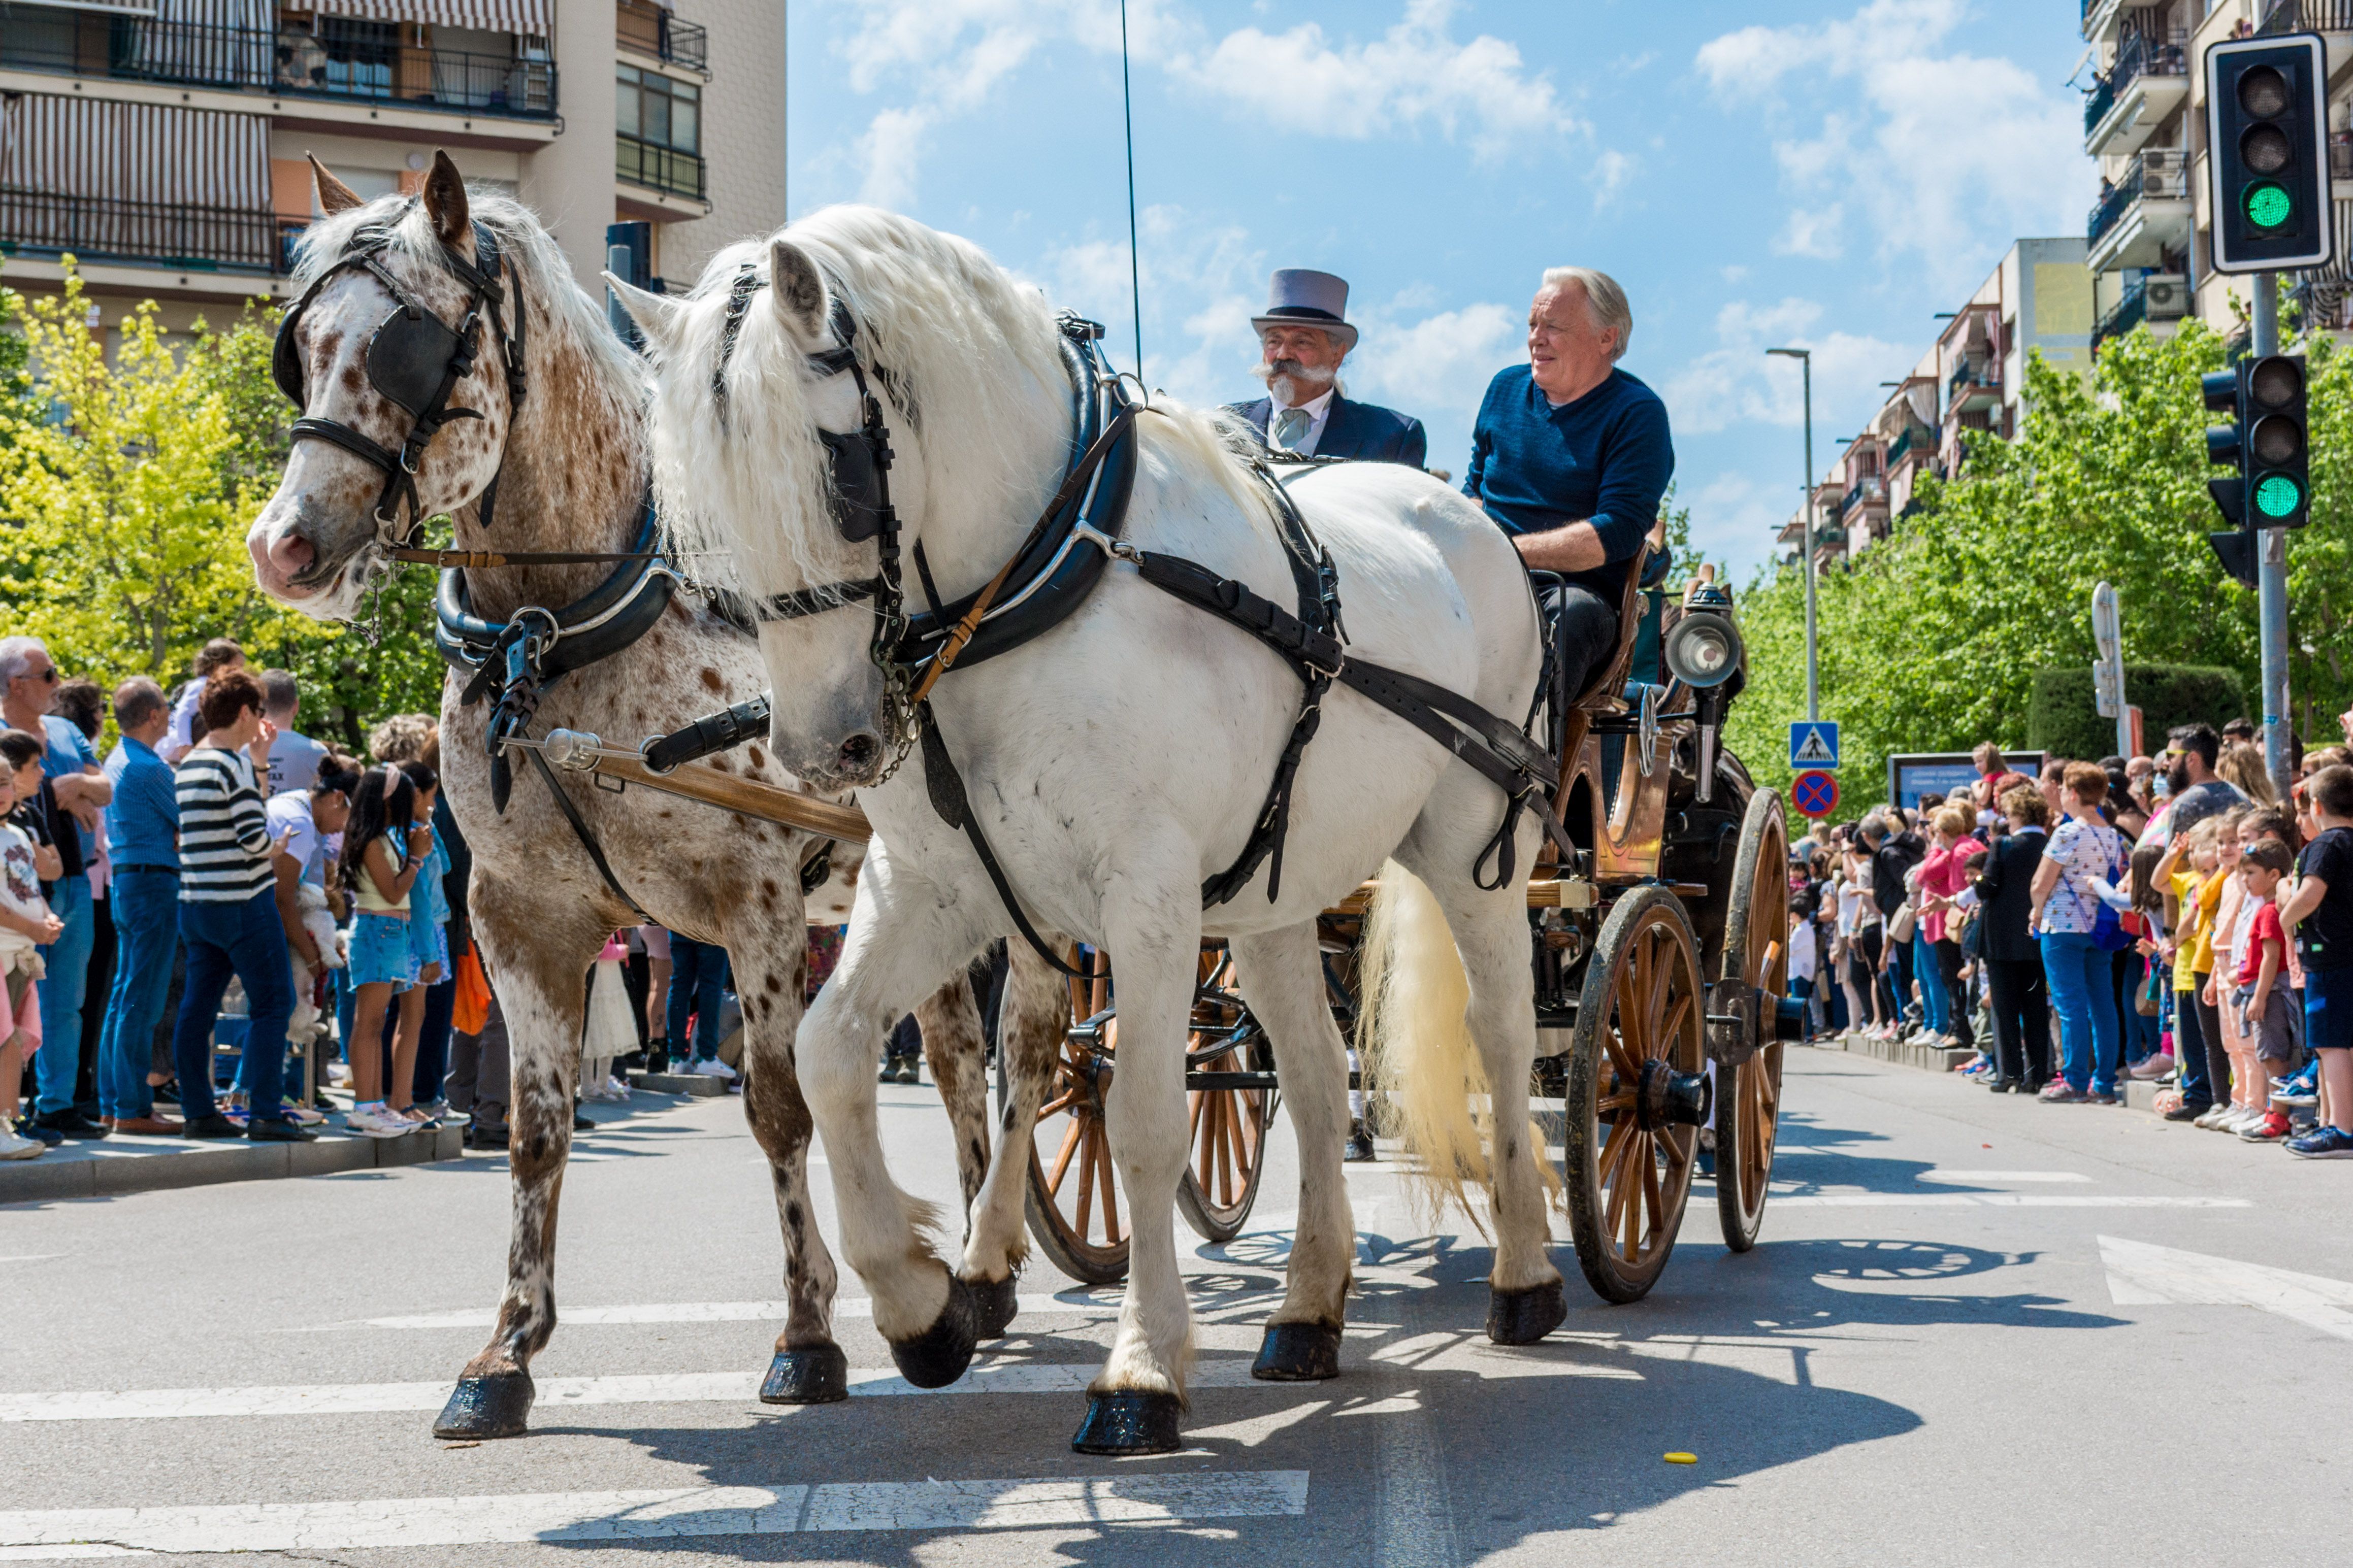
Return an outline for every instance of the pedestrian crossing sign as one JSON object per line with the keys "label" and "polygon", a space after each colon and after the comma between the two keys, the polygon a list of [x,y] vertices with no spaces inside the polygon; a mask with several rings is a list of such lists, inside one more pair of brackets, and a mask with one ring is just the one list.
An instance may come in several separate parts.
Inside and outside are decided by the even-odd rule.
{"label": "pedestrian crossing sign", "polygon": [[1789,731],[1789,767],[1794,770],[1813,768],[1833,770],[1840,766],[1839,726],[1835,721],[1810,721],[1791,723]]}

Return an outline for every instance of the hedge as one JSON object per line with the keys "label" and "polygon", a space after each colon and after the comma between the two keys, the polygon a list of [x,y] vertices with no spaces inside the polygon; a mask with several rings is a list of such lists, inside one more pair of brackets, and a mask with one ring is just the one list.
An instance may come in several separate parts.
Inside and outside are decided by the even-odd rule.
{"label": "hedge", "polygon": [[[2239,674],[2226,668],[2182,665],[2126,665],[2126,698],[2142,710],[2144,746],[2152,750],[2161,745],[2170,728],[2204,721],[2220,730],[2225,722],[2248,712]],[[2116,721],[2097,714],[2093,673],[2089,666],[2039,669],[2032,679],[2027,723],[2028,745],[2056,756],[2095,760],[2115,753]]]}

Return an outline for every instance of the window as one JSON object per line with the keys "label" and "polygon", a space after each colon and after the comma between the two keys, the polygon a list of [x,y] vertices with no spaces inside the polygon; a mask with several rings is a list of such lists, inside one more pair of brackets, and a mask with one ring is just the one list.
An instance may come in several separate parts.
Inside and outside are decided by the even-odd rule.
{"label": "window", "polygon": [[401,57],[398,25],[324,15],[315,21],[317,38],[325,54],[323,84],[331,90],[366,96],[389,96],[392,88],[394,67]]}
{"label": "window", "polygon": [[617,68],[617,129],[620,135],[686,153],[700,153],[700,87],[626,65]]}

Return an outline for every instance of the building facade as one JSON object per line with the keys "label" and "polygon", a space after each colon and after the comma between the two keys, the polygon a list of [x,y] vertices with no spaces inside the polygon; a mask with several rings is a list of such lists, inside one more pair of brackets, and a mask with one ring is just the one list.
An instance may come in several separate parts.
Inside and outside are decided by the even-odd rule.
{"label": "building facade", "polygon": [[287,299],[290,240],[317,213],[305,154],[314,154],[363,197],[419,189],[436,150],[447,151],[470,180],[513,192],[549,223],[583,284],[596,293],[611,222],[649,224],[651,272],[690,280],[718,246],[784,221],[785,8],[772,0],[320,0],[298,5],[272,0],[0,0],[0,248],[8,285],[27,292],[57,288],[69,253],[107,319],[141,298],[163,301],[167,325],[251,298]]}

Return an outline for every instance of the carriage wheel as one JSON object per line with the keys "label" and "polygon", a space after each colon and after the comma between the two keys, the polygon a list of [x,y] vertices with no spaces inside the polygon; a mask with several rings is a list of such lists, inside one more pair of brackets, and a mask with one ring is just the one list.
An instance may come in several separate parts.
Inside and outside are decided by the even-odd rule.
{"label": "carriage wheel", "polygon": [[1722,1091],[1716,1098],[1715,1180],[1719,1215],[1725,1245],[1736,1253],[1752,1248],[1757,1237],[1767,1196],[1778,1128],[1784,1047],[1776,1029],[1775,1002],[1787,990],[1787,949],[1790,921],[1786,817],[1779,794],[1758,790],[1750,800],[1740,839],[1726,919],[1721,976],[1760,993],[1754,1053],[1736,1069],[1718,1068]]}
{"label": "carriage wheel", "polygon": [[[1178,1212],[1203,1240],[1222,1244],[1240,1235],[1254,1203],[1263,1173],[1266,1133],[1271,1115],[1271,1092],[1261,1088],[1189,1090],[1190,1158],[1177,1193]],[[1257,1069],[1263,1052],[1250,1048],[1259,1037],[1234,986],[1231,957],[1221,946],[1203,949],[1187,1056],[1188,1071],[1238,1072]]]}
{"label": "carriage wheel", "polygon": [[1104,1116],[1104,1097],[1113,1080],[1117,1026],[1110,1004],[1109,956],[1097,950],[1082,961],[1073,949],[1073,966],[1086,969],[1088,977],[1070,981],[1071,1017],[1054,1066],[1031,1139],[1026,1210],[1029,1231],[1049,1259],[1066,1275],[1092,1286],[1116,1283],[1126,1276],[1129,1254],[1129,1228]]}
{"label": "carriage wheel", "polygon": [[1638,1300],[1652,1287],[1671,1254],[1689,1194],[1700,1127],[1707,1118],[1702,998],[1695,940],[1679,900],[1668,889],[1650,885],[1627,891],[1611,906],[1587,968],[1571,1051],[1567,1089],[1565,1173],[1568,1213],[1580,1266],[1593,1289],[1609,1302]]}

